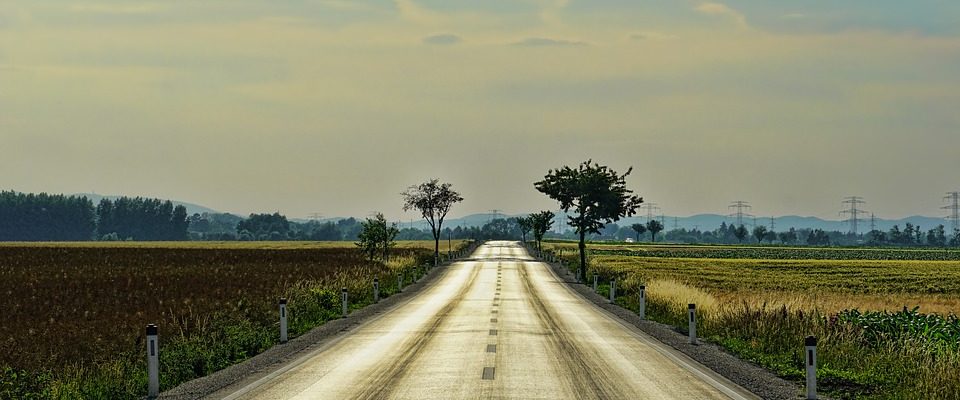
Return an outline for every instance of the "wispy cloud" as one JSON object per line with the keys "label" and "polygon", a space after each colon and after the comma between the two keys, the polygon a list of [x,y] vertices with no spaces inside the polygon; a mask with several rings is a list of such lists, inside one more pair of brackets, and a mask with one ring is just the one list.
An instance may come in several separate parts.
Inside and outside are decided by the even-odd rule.
{"label": "wispy cloud", "polygon": [[629,38],[635,40],[648,40],[667,39],[671,39],[679,37],[673,34],[669,34],[658,32],[637,32],[629,35]]}
{"label": "wispy cloud", "polygon": [[453,34],[438,34],[434,35],[428,36],[422,40],[424,44],[439,45],[453,45],[462,42],[462,38],[460,36]]}
{"label": "wispy cloud", "polygon": [[739,28],[749,28],[749,26],[744,15],[738,11],[724,4],[715,2],[705,2],[700,4],[696,8],[696,10],[702,13],[706,14],[726,17],[732,19]]}
{"label": "wispy cloud", "polygon": [[82,3],[74,5],[70,8],[73,12],[87,13],[125,15],[146,14],[156,13],[165,9],[163,5],[155,3],[125,3],[117,4],[95,3]]}
{"label": "wispy cloud", "polygon": [[585,46],[587,43],[579,41],[538,37],[530,37],[514,43],[512,44],[517,46],[538,47],[558,46],[560,47],[571,46]]}

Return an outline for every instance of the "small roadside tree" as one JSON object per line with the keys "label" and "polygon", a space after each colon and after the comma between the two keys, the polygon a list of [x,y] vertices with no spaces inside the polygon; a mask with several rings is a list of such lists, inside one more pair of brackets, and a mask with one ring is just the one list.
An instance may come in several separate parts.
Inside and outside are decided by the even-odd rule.
{"label": "small roadside tree", "polygon": [[454,204],[463,201],[463,197],[457,192],[453,190],[451,183],[440,183],[438,179],[432,179],[418,185],[410,186],[402,195],[404,199],[403,211],[418,210],[430,226],[435,243],[434,266],[439,265],[439,243],[443,221]]}
{"label": "small roadside tree", "polygon": [[588,233],[599,234],[604,225],[635,214],[637,209],[643,201],[639,196],[631,195],[632,191],[626,188],[625,178],[632,172],[632,168],[622,175],[609,168],[587,160],[579,165],[576,169],[566,166],[555,170],[551,169],[542,181],[534,183],[535,188],[560,203],[561,209],[565,212],[574,211],[574,215],[568,217],[570,225],[574,227],[579,237],[580,266],[578,275],[581,280],[585,280],[586,258],[585,240]]}
{"label": "small roadside tree", "polygon": [[530,216],[526,217],[521,216],[516,218],[516,222],[518,226],[521,233],[522,242],[526,245],[526,235],[533,229],[532,220],[535,214],[531,214]]}
{"label": "small roadside tree", "polygon": [[768,231],[766,227],[762,225],[758,225],[753,228],[753,234],[754,238],[756,238],[758,242],[758,244],[762,243]]}
{"label": "small roadside tree", "polygon": [[646,226],[647,231],[651,233],[651,241],[655,243],[656,241],[656,235],[664,229],[664,225],[660,221],[653,219],[648,222]]}
{"label": "small roadside tree", "polygon": [[640,243],[640,236],[645,233],[647,229],[645,225],[640,223],[635,223],[631,225],[631,229],[636,233],[636,241]]}
{"label": "small roadside tree", "polygon": [[389,249],[395,246],[394,241],[399,231],[395,224],[388,224],[382,213],[377,213],[374,218],[369,218],[365,221],[361,223],[361,227],[356,244],[362,253],[372,260],[379,256],[383,262],[387,262],[389,258]]}
{"label": "small roadside tree", "polygon": [[747,229],[744,225],[740,225],[740,226],[734,229],[734,235],[738,240],[738,242],[742,244],[743,240],[747,237],[749,233]]}
{"label": "small roadside tree", "polygon": [[546,232],[548,232],[552,227],[555,215],[552,211],[541,211],[541,212],[529,215],[528,220],[530,221],[537,247],[538,255],[542,255],[542,240]]}

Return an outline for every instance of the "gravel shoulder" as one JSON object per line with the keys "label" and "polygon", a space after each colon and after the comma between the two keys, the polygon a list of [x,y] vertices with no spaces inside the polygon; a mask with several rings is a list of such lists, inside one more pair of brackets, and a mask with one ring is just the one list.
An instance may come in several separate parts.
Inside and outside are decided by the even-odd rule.
{"label": "gravel shoulder", "polygon": [[[276,345],[262,353],[247,360],[207,376],[187,382],[160,394],[159,398],[180,400],[209,398],[214,399],[222,398],[249,384],[310,354],[333,344],[351,331],[375,319],[408,302],[422,290],[430,286],[446,273],[448,263],[431,270],[418,281],[405,287],[402,292],[381,300],[378,304],[373,304],[352,312],[348,317],[329,321],[298,337],[290,339],[286,344]],[[453,262],[465,261],[460,259]]]}
{"label": "gravel shoulder", "polygon": [[554,263],[548,263],[556,275],[574,291],[584,298],[652,337],[684,354],[724,377],[764,399],[777,400],[805,399],[803,388],[797,384],[778,377],[771,372],[755,364],[738,358],[716,345],[702,341],[697,345],[689,344],[687,335],[679,332],[671,326],[647,320],[642,320],[632,311],[610,303],[608,299],[595,293],[586,285],[577,283],[575,275],[566,268]]}

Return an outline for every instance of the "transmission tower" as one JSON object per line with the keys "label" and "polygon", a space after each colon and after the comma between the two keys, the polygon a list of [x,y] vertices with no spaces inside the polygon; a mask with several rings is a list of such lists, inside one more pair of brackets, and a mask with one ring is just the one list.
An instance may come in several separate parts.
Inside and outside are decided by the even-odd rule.
{"label": "transmission tower", "polygon": [[845,197],[842,203],[846,208],[838,214],[841,216],[848,216],[848,219],[843,221],[850,224],[850,233],[855,235],[858,234],[858,224],[861,219],[860,216],[868,212],[859,208],[861,205],[866,204],[862,197],[856,196]]}
{"label": "transmission tower", "polygon": [[488,210],[491,212],[492,216],[488,223],[493,221],[494,220],[498,219],[497,217],[502,210],[496,209],[491,209],[493,210]]}
{"label": "transmission tower", "polygon": [[729,209],[733,209],[737,210],[733,213],[728,215],[730,217],[735,217],[737,221],[737,226],[743,225],[743,217],[753,217],[753,215],[745,212],[745,210],[751,210],[752,206],[748,202],[744,201],[734,201],[728,207]]}
{"label": "transmission tower", "polygon": [[870,218],[871,232],[872,232],[877,230],[876,219],[874,212],[873,214],[872,212]]}
{"label": "transmission tower", "polygon": [[643,203],[641,208],[645,209],[648,223],[653,220],[656,214],[655,213],[660,211],[660,209],[657,205],[657,203]]}
{"label": "transmission tower", "polygon": [[949,210],[950,214],[945,218],[951,222],[951,227],[955,233],[960,227],[960,192],[949,192],[944,199],[949,201],[949,204],[942,208]]}
{"label": "transmission tower", "polygon": [[323,214],[319,213],[313,213],[309,214],[309,219],[315,221],[317,221],[323,218]]}
{"label": "transmission tower", "polygon": [[771,216],[769,220],[770,221],[769,228],[770,231],[774,233],[776,225],[775,221],[775,217]]}
{"label": "transmission tower", "polygon": [[666,227],[665,222],[665,216],[662,214],[661,214],[659,219],[661,224],[661,226]]}
{"label": "transmission tower", "polygon": [[673,230],[677,231],[678,229],[679,231],[678,217],[674,216]]}

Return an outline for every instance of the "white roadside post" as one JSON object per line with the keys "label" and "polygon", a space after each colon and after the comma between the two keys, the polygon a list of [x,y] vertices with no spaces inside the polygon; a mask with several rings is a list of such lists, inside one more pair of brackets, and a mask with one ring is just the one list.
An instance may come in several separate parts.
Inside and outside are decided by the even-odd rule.
{"label": "white roadside post", "polygon": [[374,278],[373,283],[373,291],[374,303],[378,303],[380,298],[379,293],[379,278]]}
{"label": "white roadside post", "polygon": [[156,398],[159,394],[159,359],[158,336],[158,330],[157,326],[153,324],[149,324],[146,328],[147,363],[148,373],[148,398]]}
{"label": "white roadside post", "polygon": [[287,317],[287,298],[279,298],[280,324],[280,343],[286,343],[288,340]]}
{"label": "white roadside post", "polygon": [[697,344],[696,319],[696,304],[688,304],[689,324],[689,340],[690,344]]}
{"label": "white roadside post", "polygon": [[616,290],[616,282],[617,284],[616,278],[612,278],[610,282],[610,287],[609,300],[610,304],[615,302]]}
{"label": "white roadside post", "polygon": [[593,291],[596,293],[598,289],[598,273],[595,272],[593,275]]}
{"label": "white roadside post", "polygon": [[342,288],[341,295],[342,293],[342,315],[344,318],[347,317],[348,313],[348,293],[346,288]]}
{"label": "white roadside post", "polygon": [[639,298],[638,315],[641,320],[645,319],[646,298],[645,297],[645,285],[641,285],[639,288]]}
{"label": "white roadside post", "polygon": [[813,336],[809,336],[805,338],[806,368],[806,382],[807,398],[809,400],[817,400],[817,380],[816,376],[817,362],[817,355],[816,351],[817,343],[817,339]]}

